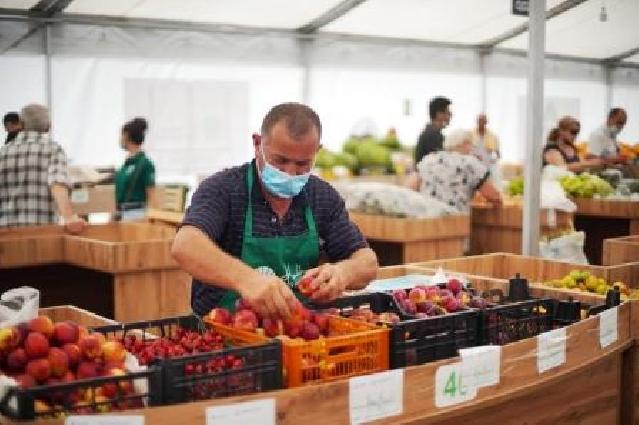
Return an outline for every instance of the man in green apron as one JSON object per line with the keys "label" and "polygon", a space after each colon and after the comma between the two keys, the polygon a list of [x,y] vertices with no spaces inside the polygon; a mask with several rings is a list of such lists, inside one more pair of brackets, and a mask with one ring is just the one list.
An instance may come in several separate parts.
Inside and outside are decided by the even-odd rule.
{"label": "man in green apron", "polygon": [[346,289],[363,289],[377,274],[377,259],[357,228],[349,219],[342,198],[329,184],[310,174],[314,164],[314,158],[320,147],[321,123],[316,113],[310,107],[297,103],[285,103],[273,107],[263,120],[260,134],[253,134],[255,158],[252,162],[217,173],[203,181],[195,194],[173,245],[173,256],[183,269],[193,275],[192,306],[195,313],[202,315],[219,306],[233,309],[238,298],[244,298],[260,315],[288,317],[295,307],[300,296],[296,286],[303,277],[310,277],[316,290],[311,297],[317,302],[325,302],[339,297]]}

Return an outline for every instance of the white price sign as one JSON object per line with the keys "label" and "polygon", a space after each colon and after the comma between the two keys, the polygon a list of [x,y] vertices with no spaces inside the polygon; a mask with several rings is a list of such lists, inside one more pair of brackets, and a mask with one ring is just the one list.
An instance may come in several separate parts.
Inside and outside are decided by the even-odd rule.
{"label": "white price sign", "polygon": [[474,399],[477,394],[477,388],[474,383],[471,373],[463,363],[454,363],[454,364],[442,366],[437,369],[435,379],[435,403],[436,407],[444,407],[457,404]]}
{"label": "white price sign", "polygon": [[460,356],[465,369],[468,373],[472,385],[478,388],[500,384],[501,346],[481,346],[459,350]]}
{"label": "white price sign", "polygon": [[602,348],[605,348],[618,340],[618,306],[604,311],[599,314],[599,328],[600,344]]}
{"label": "white price sign", "polygon": [[124,415],[120,416],[114,415],[79,415],[77,416],[70,416],[66,418],[65,425],[144,425],[145,421],[144,416],[138,415]]}
{"label": "white price sign", "polygon": [[537,363],[538,373],[543,373],[551,369],[566,363],[566,328],[560,328],[558,329],[543,333],[537,336]]}
{"label": "white price sign", "polygon": [[398,369],[371,375],[350,378],[349,383],[349,403],[350,423],[354,425],[401,414],[403,410],[404,369]]}
{"label": "white price sign", "polygon": [[206,408],[206,424],[209,425],[276,425],[276,404],[274,399],[259,400],[220,406],[214,406]]}

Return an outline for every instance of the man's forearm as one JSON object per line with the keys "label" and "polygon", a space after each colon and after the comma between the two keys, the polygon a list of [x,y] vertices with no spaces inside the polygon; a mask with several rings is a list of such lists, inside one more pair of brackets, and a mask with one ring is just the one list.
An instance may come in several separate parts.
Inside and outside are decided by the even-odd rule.
{"label": "man's forearm", "polygon": [[239,260],[224,252],[201,231],[193,226],[185,226],[177,232],[172,248],[172,256],[177,261],[181,268],[201,282],[240,292],[242,285],[255,281],[258,276],[256,271]]}
{"label": "man's forearm", "polygon": [[60,184],[54,184],[50,186],[51,192],[56,204],[60,216],[64,218],[68,218],[74,215],[70,200],[68,188],[64,185]]}
{"label": "man's forearm", "polygon": [[366,287],[370,281],[374,279],[377,275],[378,267],[378,263],[376,255],[370,248],[362,248],[354,253],[351,257],[338,263],[346,277],[348,284],[347,289],[357,290]]}

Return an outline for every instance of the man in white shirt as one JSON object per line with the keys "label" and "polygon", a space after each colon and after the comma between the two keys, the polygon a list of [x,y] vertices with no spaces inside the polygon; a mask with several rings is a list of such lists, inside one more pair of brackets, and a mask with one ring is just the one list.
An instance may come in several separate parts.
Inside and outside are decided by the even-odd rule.
{"label": "man in white shirt", "polygon": [[608,159],[614,159],[618,157],[619,153],[619,148],[616,139],[617,135],[621,132],[625,125],[627,120],[627,115],[625,110],[621,108],[614,108],[609,111],[607,122],[592,132],[588,141],[588,151],[589,155]]}
{"label": "man in white shirt", "polygon": [[500,156],[499,149],[499,138],[490,130],[487,127],[488,120],[486,115],[482,113],[477,116],[477,126],[473,131],[473,154],[485,165],[489,167],[496,163]]}

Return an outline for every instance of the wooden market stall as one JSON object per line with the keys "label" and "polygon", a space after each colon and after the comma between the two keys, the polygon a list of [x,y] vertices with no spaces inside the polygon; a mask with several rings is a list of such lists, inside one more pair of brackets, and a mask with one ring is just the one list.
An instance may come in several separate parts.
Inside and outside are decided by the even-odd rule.
{"label": "wooden market stall", "polygon": [[577,210],[575,214],[575,228],[586,232],[585,252],[590,264],[603,264],[603,240],[610,238],[639,234],[639,201],[598,199],[587,199],[577,198],[573,201],[577,204]]}
{"label": "wooden market stall", "polygon": [[[471,217],[472,222],[471,231],[471,246],[470,253],[475,254],[482,254],[494,252],[507,252],[521,254],[523,221],[523,210],[520,202],[506,201],[502,206],[495,207],[485,202],[473,202]],[[541,210],[540,215],[540,236],[550,236],[572,230],[573,226],[573,215],[564,211],[548,210]]]}
{"label": "wooden market stall", "polygon": [[[465,422],[480,425],[494,424],[497,419],[502,423],[556,424],[573,422],[586,425],[613,424],[630,424],[634,409],[632,395],[623,386],[632,385],[629,362],[632,351],[631,316],[639,311],[635,303],[625,303],[618,308],[616,319],[616,340],[602,348],[599,317],[592,317],[565,328],[565,358],[555,367],[543,372],[538,371],[537,338],[526,339],[503,346],[501,352],[498,384],[479,388],[474,396],[468,396],[466,400],[452,400],[450,405],[436,404],[439,398],[446,396],[447,387],[437,378],[438,372],[444,373],[447,367],[459,363],[459,357],[408,368],[397,374],[371,375],[371,380],[382,379],[388,376],[399,377],[384,384],[373,385],[371,381],[360,381],[359,391],[366,391],[361,404],[356,404],[350,391],[355,382],[345,380],[259,394],[111,413],[115,415],[141,415],[148,424],[200,424],[205,422],[207,408],[251,401],[268,400],[273,401],[275,409],[273,421],[279,425],[296,424],[348,424],[353,414],[371,413],[385,403],[396,403],[399,409],[372,423],[405,424],[444,424],[449,425]],[[40,424],[64,424],[64,418],[32,422]]]}
{"label": "wooden market stall", "polygon": [[59,226],[49,226],[6,229],[0,230],[0,292],[24,284],[40,289],[43,306],[70,302],[120,321],[127,321],[158,318],[190,312],[190,276],[181,270],[171,257],[170,248],[176,231],[170,227],[145,223],[113,223],[105,225],[91,225],[82,234],[76,236],[65,234]]}
{"label": "wooden market stall", "polygon": [[603,247],[603,265],[614,265],[639,261],[639,235],[634,236],[629,236],[617,238],[605,239]]}
{"label": "wooden market stall", "polygon": [[470,218],[466,215],[459,215],[428,219],[404,218],[398,218],[353,212],[349,212],[350,218],[359,228],[368,241],[372,249],[376,252],[381,266],[407,263],[459,256],[464,254],[466,242],[470,234]]}

